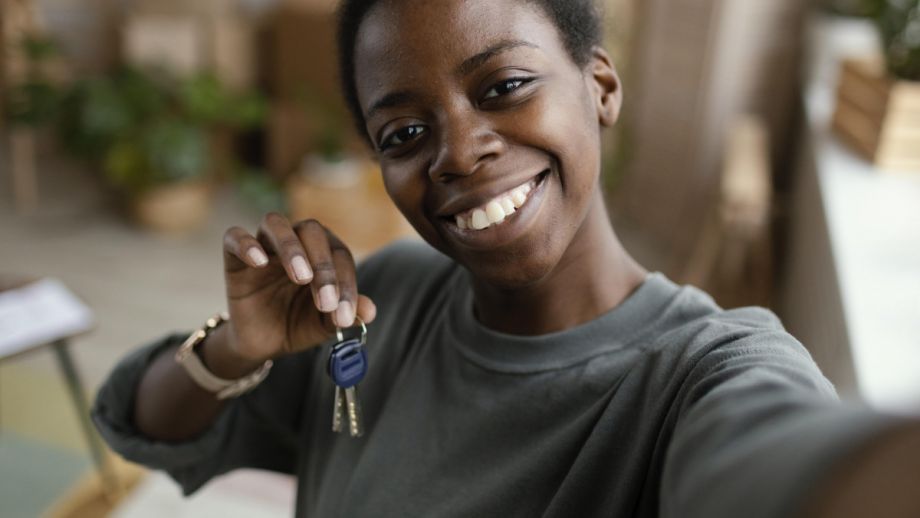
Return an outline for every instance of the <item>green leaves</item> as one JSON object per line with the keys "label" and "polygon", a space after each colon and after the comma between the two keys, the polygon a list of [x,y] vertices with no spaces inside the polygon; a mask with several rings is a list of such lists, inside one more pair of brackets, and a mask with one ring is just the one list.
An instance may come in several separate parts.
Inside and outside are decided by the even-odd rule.
{"label": "green leaves", "polygon": [[86,158],[93,158],[104,152],[121,135],[134,125],[136,115],[116,82],[103,79],[91,79],[76,83],[64,98],[60,122],[58,128],[61,139],[67,149],[79,156]]}
{"label": "green leaves", "polygon": [[24,37],[21,42],[22,50],[27,60],[33,63],[44,63],[51,59],[56,57],[60,54],[58,46],[53,40],[39,35],[32,34]]}
{"label": "green leaves", "polygon": [[238,94],[227,91],[213,75],[201,74],[182,80],[177,80],[165,74],[158,74],[131,68],[124,68],[106,76],[83,80],[73,85],[64,100],[58,127],[66,147],[78,155],[91,159],[101,159],[107,176],[112,183],[133,192],[138,192],[160,184],[197,178],[205,175],[211,162],[208,131],[215,128],[244,129],[260,124],[265,118],[266,103],[259,94]]}
{"label": "green leaves", "polygon": [[202,129],[187,122],[176,119],[164,119],[149,124],[133,135],[127,135],[116,140],[106,151],[104,162],[107,178],[115,185],[135,193],[148,189],[159,184],[188,180],[200,177],[207,168],[209,160],[206,136]]}
{"label": "green leaves", "polygon": [[920,81],[920,0],[886,0],[879,12],[877,19],[883,42],[890,71],[896,76],[910,81]]}
{"label": "green leaves", "polygon": [[5,110],[10,122],[15,125],[40,126],[53,121],[56,116],[61,100],[61,93],[52,83],[42,80],[30,80],[9,89]]}
{"label": "green leaves", "polygon": [[54,83],[47,72],[47,68],[50,62],[59,56],[58,46],[53,40],[37,35],[27,35],[20,42],[19,50],[26,63],[25,76],[20,82],[12,82],[6,92],[6,97],[3,101],[5,106],[5,112],[10,123],[14,125],[39,126],[51,123],[57,114],[63,93]]}
{"label": "green leaves", "polygon": [[198,177],[206,170],[209,161],[206,135],[201,128],[187,121],[166,119],[152,123],[142,135],[141,142],[151,170],[156,175],[153,179],[168,182],[179,181]]}
{"label": "green leaves", "polygon": [[248,129],[261,123],[264,119],[267,112],[267,104],[260,95],[250,93],[234,94],[224,89],[217,79],[213,75],[204,73],[194,76],[180,83],[178,90],[178,99],[190,119],[202,124],[224,126],[239,129]]}

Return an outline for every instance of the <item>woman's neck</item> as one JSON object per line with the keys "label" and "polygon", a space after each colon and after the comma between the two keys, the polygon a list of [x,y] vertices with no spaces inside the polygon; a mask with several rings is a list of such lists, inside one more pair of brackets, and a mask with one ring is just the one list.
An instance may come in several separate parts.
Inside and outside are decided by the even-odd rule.
{"label": "woman's neck", "polygon": [[478,280],[473,281],[474,303],[477,319],[488,328],[501,332],[518,335],[538,335],[565,330],[592,320],[616,307],[632,293],[645,279],[648,272],[632,259],[621,245],[612,227],[600,192],[598,192],[581,227],[573,238],[572,242],[552,272],[535,284],[519,289],[500,288]]}

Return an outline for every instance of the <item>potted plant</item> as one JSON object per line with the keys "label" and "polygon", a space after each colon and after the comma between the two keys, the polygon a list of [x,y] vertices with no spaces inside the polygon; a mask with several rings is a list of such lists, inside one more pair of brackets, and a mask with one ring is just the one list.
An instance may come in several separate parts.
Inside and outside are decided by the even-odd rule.
{"label": "potted plant", "polygon": [[920,0],[871,0],[877,5],[875,14],[883,42],[888,69],[895,77],[909,81],[920,81]]}
{"label": "potted plant", "polygon": [[837,133],[871,161],[884,168],[920,170],[920,0],[862,0],[864,11],[877,21],[885,56],[877,59],[855,59],[846,61],[843,66],[833,124]]}
{"label": "potted plant", "polygon": [[304,86],[301,91],[300,102],[306,119],[312,121],[316,132],[312,150],[303,157],[300,167],[295,177],[295,181],[302,181],[317,187],[340,189],[353,187],[358,183],[365,168],[364,162],[347,150],[347,132],[344,124],[349,118],[340,105],[329,101],[316,90]]}
{"label": "potted plant", "polygon": [[59,126],[63,142],[75,154],[100,163],[106,179],[119,192],[129,211],[138,222],[154,230],[172,233],[188,231],[201,225],[206,219],[211,207],[211,168],[214,158],[209,141],[210,131],[245,128],[261,122],[265,105],[257,95],[231,95],[211,75],[203,74],[181,80],[132,68],[122,68],[108,75],[77,82],[65,97]]}
{"label": "potted plant", "polygon": [[13,127],[26,127],[35,129],[48,126],[57,116],[61,93],[60,78],[55,77],[53,66],[59,55],[58,47],[52,40],[36,35],[29,35],[20,42],[20,52],[25,63],[24,76],[20,81],[15,81],[7,89],[5,103],[5,114],[8,121]]}
{"label": "potted plant", "polygon": [[823,0],[822,3],[827,10],[833,13],[845,16],[860,17],[870,17],[875,15],[878,9],[877,0]]}

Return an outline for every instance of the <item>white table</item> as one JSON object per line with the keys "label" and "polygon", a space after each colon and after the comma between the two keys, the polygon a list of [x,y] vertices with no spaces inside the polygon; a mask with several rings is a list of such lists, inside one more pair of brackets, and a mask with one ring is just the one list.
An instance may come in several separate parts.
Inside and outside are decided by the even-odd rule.
{"label": "white table", "polygon": [[69,340],[90,331],[95,326],[95,318],[90,308],[86,306],[58,280],[45,278],[31,282],[23,282],[0,278],[0,362],[47,347],[52,346],[69,391],[92,458],[106,490],[114,493],[118,486],[116,477],[108,463],[100,440],[96,434],[90,421],[90,411],[78,370],[69,352]]}

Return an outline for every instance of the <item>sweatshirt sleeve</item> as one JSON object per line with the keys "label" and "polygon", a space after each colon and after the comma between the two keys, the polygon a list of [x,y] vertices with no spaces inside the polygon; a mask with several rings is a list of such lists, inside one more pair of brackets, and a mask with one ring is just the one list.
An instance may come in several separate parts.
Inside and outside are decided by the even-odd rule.
{"label": "sweatshirt sleeve", "polygon": [[772,314],[756,308],[728,312],[730,319],[700,334],[713,336],[689,375],[677,425],[668,450],[662,483],[661,514],[665,517],[727,517],[764,518],[796,516],[815,486],[846,457],[879,433],[895,424],[895,420],[854,404],[841,404],[832,385],[827,381],[804,348],[784,330]]}
{"label": "sweatshirt sleeve", "polygon": [[178,482],[185,496],[193,493],[213,477],[237,468],[248,467],[293,474],[299,454],[299,443],[297,439],[301,424],[302,407],[308,389],[303,369],[310,369],[305,363],[311,360],[313,351],[279,359],[264,382],[251,392],[230,401],[210,428],[194,439],[176,443],[153,440],[145,436],[134,426],[133,417],[137,387],[149,364],[160,354],[182,343],[188,334],[172,334],[138,349],[121,360],[98,391],[92,412],[92,418],[101,435],[111,448],[128,460],[165,472]]}

